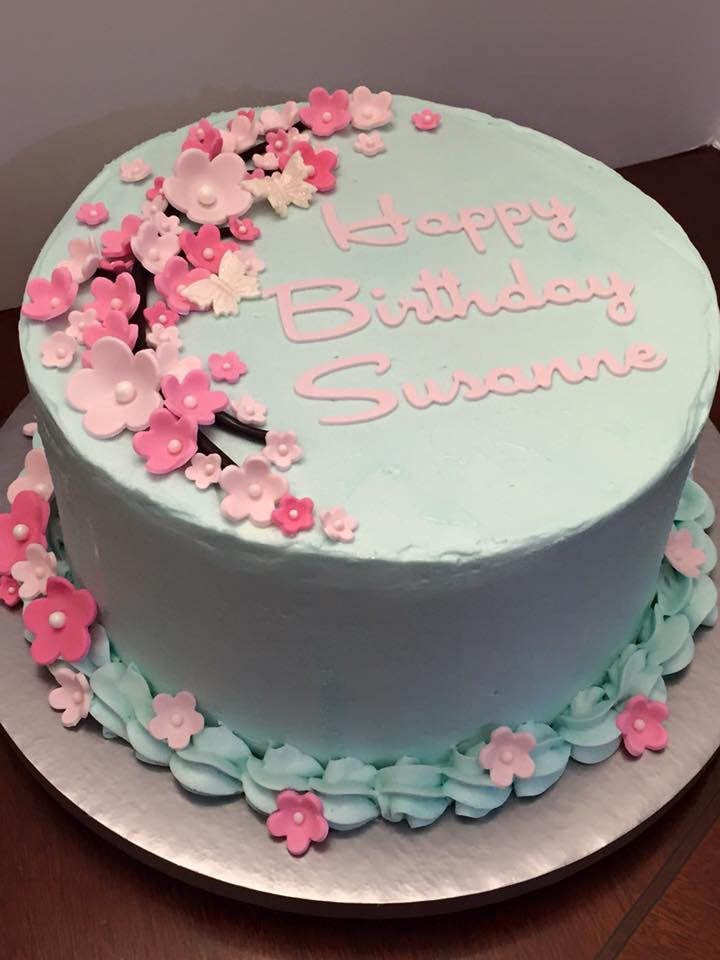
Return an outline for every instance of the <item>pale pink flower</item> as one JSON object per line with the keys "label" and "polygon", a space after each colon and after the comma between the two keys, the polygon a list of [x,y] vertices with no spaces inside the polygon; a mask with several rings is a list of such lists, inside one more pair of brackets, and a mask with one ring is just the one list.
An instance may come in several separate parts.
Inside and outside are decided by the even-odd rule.
{"label": "pale pink flower", "polygon": [[155,715],[148,724],[148,729],[152,736],[159,740],[163,740],[167,742],[171,749],[179,750],[188,746],[191,736],[201,732],[204,727],[204,717],[195,710],[197,700],[189,691],[181,691],[174,697],[165,693],[161,693],[155,696],[152,703]]}
{"label": "pale pink flower", "polygon": [[346,510],[340,506],[336,506],[320,512],[320,520],[325,534],[330,540],[344,542],[352,542],[355,537],[355,531],[358,526],[358,520],[347,514]]}
{"label": "pale pink flower", "polygon": [[180,357],[178,344],[171,342],[159,343],[155,353],[156,360],[160,377],[171,375],[181,379],[192,370],[201,369],[203,365],[201,359],[196,356],[190,356]]}
{"label": "pale pink flower", "polygon": [[79,343],[84,343],[84,332],[87,327],[97,321],[97,312],[91,308],[86,308],[82,310],[74,310],[69,312],[68,319],[68,325],[65,332]]}
{"label": "pale pink flower", "polygon": [[688,577],[695,578],[701,574],[703,565],[707,558],[705,553],[701,549],[694,547],[691,532],[686,529],[673,529],[668,538],[665,550],[665,556],[674,569]]}
{"label": "pale pink flower", "polygon": [[145,201],[141,208],[141,220],[150,220],[167,209],[168,205],[168,201],[163,194],[159,194],[154,197]]}
{"label": "pale pink flower", "polygon": [[20,492],[24,490],[31,490],[39,495],[46,501],[50,499],[53,493],[53,483],[44,449],[34,448],[26,454],[23,471],[9,486],[7,490],[7,499],[11,504]]}
{"label": "pale pink flower", "polygon": [[385,150],[385,144],[381,135],[376,132],[368,134],[360,133],[353,142],[353,150],[368,157],[374,157]]}
{"label": "pale pink flower", "polygon": [[256,400],[249,394],[245,394],[237,401],[232,401],[232,406],[238,419],[246,423],[263,425],[266,421],[267,408],[263,404]]}
{"label": "pale pink flower", "polygon": [[58,266],[64,266],[70,271],[73,281],[79,284],[88,280],[96,272],[99,262],[99,254],[97,244],[93,236],[84,238],[76,238],[69,241],[68,248],[68,259],[61,262]]}
{"label": "pale pink flower", "polygon": [[91,699],[91,694],[88,679],[84,674],[65,667],[56,669],[54,674],[59,686],[48,694],[48,702],[53,709],[63,711],[61,718],[62,723],[65,727],[70,728],[75,726],[88,715]]}
{"label": "pale pink flower", "polygon": [[515,777],[528,778],[534,776],[535,764],[530,754],[536,745],[536,739],[532,734],[525,732],[514,733],[508,726],[501,726],[492,731],[490,742],[479,752],[479,764],[490,771],[490,778],[496,786],[509,787]]}
{"label": "pale pink flower", "polygon": [[222,133],[223,151],[233,151],[241,153],[254,145],[258,136],[258,125],[253,116],[239,113],[229,122],[227,130]]}
{"label": "pale pink flower", "polygon": [[260,128],[264,132],[272,130],[286,130],[292,126],[298,118],[299,112],[297,103],[291,100],[286,102],[280,108],[269,107],[261,111],[259,119]]}
{"label": "pale pink flower", "polygon": [[188,218],[197,223],[221,224],[230,216],[243,214],[251,205],[253,197],[242,185],[246,170],[244,162],[237,154],[223,153],[213,159],[201,150],[190,149],[182,152],[175,163],[173,175],[166,179],[163,186],[164,194],[173,206],[187,214]]}
{"label": "pale pink flower", "polygon": [[200,453],[196,453],[192,458],[189,465],[185,470],[185,477],[193,482],[198,489],[205,490],[211,485],[219,482],[221,473],[221,459],[219,455],[214,453],[207,455]]}
{"label": "pale pink flower", "polygon": [[24,560],[20,560],[13,564],[11,571],[12,575],[21,585],[19,591],[20,598],[24,600],[31,600],[46,593],[47,583],[48,578],[57,574],[57,561],[53,552],[49,552],[39,543],[27,544]]}
{"label": "pale pink flower", "polygon": [[180,241],[178,235],[171,229],[163,229],[156,219],[165,216],[161,212],[150,219],[143,221],[131,241],[132,252],[148,271],[153,274],[158,274],[164,269],[170,258],[176,255],[180,249]]}
{"label": "pale pink flower", "polygon": [[136,157],[128,161],[120,162],[119,171],[120,169],[120,178],[123,182],[130,183],[140,182],[150,176],[152,171],[150,165],[140,157]]}
{"label": "pale pink flower", "polygon": [[669,715],[669,709],[665,703],[649,699],[641,693],[632,697],[627,701],[623,710],[616,718],[616,725],[622,734],[625,748],[634,757],[640,757],[646,749],[657,751],[664,749],[668,741],[668,734],[663,724]]}
{"label": "pale pink flower", "polygon": [[76,210],[76,218],[78,222],[89,226],[94,227],[108,220],[109,213],[104,203],[100,202],[94,203],[84,203]]}
{"label": "pale pink flower", "polygon": [[356,129],[367,130],[386,125],[392,121],[393,117],[392,108],[392,95],[387,91],[372,93],[367,86],[358,86],[352,92],[350,100],[351,123]]}
{"label": "pale pink flower", "polygon": [[147,335],[147,342],[156,348],[163,343],[171,343],[177,346],[178,350],[182,350],[182,341],[177,326],[170,325],[166,326],[161,323],[156,323],[152,325],[151,330]]}
{"label": "pale pink flower", "polygon": [[273,472],[265,459],[259,456],[250,456],[239,466],[228,466],[221,472],[220,485],[227,495],[221,502],[221,513],[230,520],[239,521],[248,518],[255,526],[268,526],[272,521],[272,514],[278,501],[287,492],[288,486],[287,481],[278,474]]}
{"label": "pale pink flower", "polygon": [[77,343],[74,338],[64,331],[56,331],[44,340],[41,350],[42,365],[49,368],[66,368],[72,364],[75,358]]}
{"label": "pale pink flower", "polygon": [[161,386],[167,408],[178,417],[186,417],[194,423],[201,425],[209,425],[214,422],[216,413],[224,409],[228,403],[228,396],[222,391],[214,391],[210,389],[209,375],[202,370],[195,370],[188,373],[181,381],[173,376],[164,377],[161,382]]}
{"label": "pale pink flower", "polygon": [[263,456],[278,469],[285,471],[294,463],[301,459],[303,454],[302,449],[298,443],[296,434],[291,431],[267,431]]}
{"label": "pale pink flower", "polygon": [[279,793],[276,800],[277,809],[269,815],[266,823],[269,834],[277,838],[285,838],[288,851],[295,856],[301,856],[307,851],[311,843],[321,843],[328,837],[329,827],[324,811],[322,800],[312,792],[301,794],[293,790],[287,789]]}

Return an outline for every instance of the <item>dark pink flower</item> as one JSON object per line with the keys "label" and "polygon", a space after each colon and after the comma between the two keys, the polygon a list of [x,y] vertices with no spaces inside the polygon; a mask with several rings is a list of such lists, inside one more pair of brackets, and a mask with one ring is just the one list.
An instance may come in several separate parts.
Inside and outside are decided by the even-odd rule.
{"label": "dark pink flower", "polygon": [[180,149],[183,151],[190,149],[199,149],[206,153],[211,159],[217,156],[220,152],[222,148],[222,133],[210,123],[206,118],[202,118],[198,123],[190,127],[188,134]]}
{"label": "dark pink flower", "polygon": [[166,474],[185,465],[197,451],[197,427],[194,421],[184,416],[178,419],[167,409],[159,409],[152,413],[150,417],[148,430],[136,434],[133,438],[133,447],[137,453],[145,459],[148,472],[155,474]]}
{"label": "dark pink flower", "polygon": [[119,258],[114,259],[101,258],[98,265],[100,269],[113,273],[118,274],[122,272],[130,272],[133,268],[135,262],[133,257],[126,259]]}
{"label": "dark pink flower", "polygon": [[265,134],[267,152],[271,152],[278,156],[282,153],[288,151],[288,136],[286,130],[272,130]]}
{"label": "dark pink flower", "polygon": [[180,235],[180,245],[189,262],[196,266],[207,270],[213,273],[218,273],[221,260],[226,252],[239,249],[237,244],[232,241],[222,241],[217,225],[203,224],[196,233],[185,229]]}
{"label": "dark pink flower", "polygon": [[64,266],[58,266],[52,272],[50,281],[41,277],[37,277],[29,281],[25,292],[31,301],[23,304],[22,313],[29,318],[44,322],[62,315],[69,310],[78,291],[78,284],[73,280],[70,270]]}
{"label": "dark pink flower", "polygon": [[159,176],[154,178],[152,187],[148,188],[145,195],[148,200],[152,200],[159,196],[163,193],[162,189],[165,177]]}
{"label": "dark pink flower", "polygon": [[242,361],[234,350],[223,354],[214,353],[209,356],[208,363],[212,379],[218,382],[224,381],[234,384],[247,372],[247,366]]}
{"label": "dark pink flower", "polygon": [[96,203],[84,203],[76,210],[76,218],[79,223],[94,227],[108,220],[109,213],[105,205],[101,201]]}
{"label": "dark pink flower", "polygon": [[182,381],[171,375],[163,378],[161,384],[166,407],[178,417],[185,417],[197,425],[208,425],[214,422],[216,412],[224,409],[228,403],[228,397],[223,391],[211,391],[209,376],[202,370],[193,370],[186,374]]}
{"label": "dark pink flower", "polygon": [[153,327],[158,324],[165,327],[175,326],[178,322],[179,316],[175,311],[171,310],[163,300],[157,300],[153,305],[144,309],[143,314],[146,321],[149,327]]}
{"label": "dark pink flower", "polygon": [[72,663],[81,660],[88,652],[90,645],[89,627],[97,617],[97,604],[89,591],[76,589],[68,580],[60,577],[49,577],[47,581],[47,595],[31,601],[23,610],[23,621],[26,627],[34,636],[30,649],[31,655],[36,662],[42,665],[49,664],[60,658]]}
{"label": "dark pink flower", "polygon": [[427,107],[418,112],[411,115],[411,119],[413,124],[418,131],[431,131],[435,129],[439,126],[441,119],[440,113],[434,112]]}
{"label": "dark pink flower", "polygon": [[339,160],[334,150],[326,149],[315,151],[309,143],[301,141],[295,143],[290,153],[282,155],[279,159],[280,169],[284,170],[293,153],[299,152],[305,165],[312,168],[313,172],[306,178],[306,182],[312,184],[320,192],[326,192],[335,188],[336,179],[332,172],[337,166]]}
{"label": "dark pink flower", "polygon": [[309,94],[309,105],[300,109],[300,117],[316,136],[328,136],[348,126],[351,118],[349,107],[349,95],[347,91],[341,89],[334,91],[331,95],[324,87],[314,87]]}
{"label": "dark pink flower", "polygon": [[0,601],[8,607],[14,607],[20,600],[20,593],[19,595],[20,585],[11,575],[5,574],[0,576]]}
{"label": "dark pink flower", "polygon": [[197,281],[205,279],[211,275],[207,269],[197,268],[191,269],[186,260],[182,257],[177,256],[170,259],[161,273],[154,276],[154,283],[156,288],[170,308],[179,315],[185,315],[198,308],[183,296],[182,289]]}
{"label": "dark pink flower", "polygon": [[95,299],[86,305],[85,309],[95,309],[99,321],[103,323],[110,311],[120,311],[128,318],[133,316],[139,305],[139,298],[133,277],[130,273],[120,273],[115,280],[103,277],[97,277],[92,281],[90,289]]}
{"label": "dark pink flower", "polygon": [[233,236],[238,240],[244,242],[248,242],[253,241],[259,237],[261,233],[250,218],[241,219],[237,217],[230,217],[228,220],[228,227]]}
{"label": "dark pink flower", "polygon": [[281,529],[286,536],[294,537],[298,532],[310,530],[314,525],[314,502],[309,498],[297,498],[288,494],[279,499],[277,507],[273,511],[271,515],[272,522]]}
{"label": "dark pink flower", "polygon": [[623,710],[616,718],[616,725],[622,734],[626,750],[634,757],[640,757],[646,749],[657,751],[664,749],[668,741],[668,735],[663,723],[669,715],[669,709],[665,703],[649,699],[641,693],[632,697],[627,701]]}
{"label": "dark pink flower", "polygon": [[100,339],[104,337],[113,337],[123,342],[132,350],[136,343],[139,331],[136,323],[130,323],[125,314],[119,310],[110,310],[102,323],[97,320],[86,325],[83,330],[83,341],[86,346],[91,347]]}
{"label": "dark pink flower", "polygon": [[328,836],[329,828],[324,812],[322,800],[312,792],[301,794],[289,789],[279,793],[276,800],[277,808],[267,819],[267,829],[271,836],[278,838],[286,838],[287,850],[295,856],[303,855],[308,849],[311,843],[323,842]]}
{"label": "dark pink flower", "polygon": [[38,493],[28,490],[21,490],[14,498],[8,513],[0,514],[0,574],[8,574],[15,563],[25,559],[26,548],[29,544],[37,543],[46,548],[47,542],[45,534],[51,510],[46,500]]}

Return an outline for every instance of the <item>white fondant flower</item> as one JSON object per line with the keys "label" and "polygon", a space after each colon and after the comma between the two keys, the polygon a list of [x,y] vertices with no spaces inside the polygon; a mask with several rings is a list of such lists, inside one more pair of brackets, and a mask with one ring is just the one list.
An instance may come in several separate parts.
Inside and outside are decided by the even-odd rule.
{"label": "white fondant flower", "polygon": [[31,600],[46,593],[47,581],[50,576],[55,576],[57,568],[57,561],[54,553],[46,551],[39,543],[28,544],[25,553],[26,559],[18,561],[12,566],[11,574],[21,585],[19,592],[20,599]]}
{"label": "white fondant flower", "polygon": [[89,683],[85,675],[65,667],[61,667],[54,671],[54,675],[60,686],[49,693],[48,702],[53,709],[63,711],[61,718],[63,725],[69,728],[75,726],[88,715],[91,699]]}
{"label": "white fondant flower", "polygon": [[237,401],[232,401],[232,405],[238,419],[246,423],[251,423],[261,425],[266,422],[267,407],[256,400],[249,394],[245,394]]}
{"label": "white fondant flower", "polygon": [[141,157],[136,157],[131,160],[120,163],[120,178],[123,182],[130,183],[139,182],[147,178],[152,172],[150,166]]}
{"label": "white fondant flower", "polygon": [[183,296],[192,303],[205,310],[212,306],[215,316],[229,315],[237,313],[240,301],[244,299],[256,299],[261,296],[261,289],[256,274],[251,273],[247,264],[251,257],[229,250],[222,257],[218,273],[187,285],[183,291]]}

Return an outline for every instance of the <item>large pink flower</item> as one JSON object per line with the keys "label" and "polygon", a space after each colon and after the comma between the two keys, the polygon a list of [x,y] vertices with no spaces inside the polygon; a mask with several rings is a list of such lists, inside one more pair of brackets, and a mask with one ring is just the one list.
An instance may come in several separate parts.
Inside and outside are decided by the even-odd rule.
{"label": "large pink flower", "polygon": [[291,431],[267,431],[263,456],[272,464],[279,469],[285,471],[295,462],[301,459],[303,454],[302,449],[298,443],[296,434]]}
{"label": "large pink flower", "polygon": [[130,253],[132,239],[143,221],[139,215],[129,214],[122,219],[120,228],[107,230],[101,234],[102,253],[105,258],[113,259],[126,258]]}
{"label": "large pink flower", "polygon": [[208,365],[212,378],[217,382],[224,381],[233,384],[237,382],[243,375],[247,373],[247,366],[239,357],[235,351],[230,351],[224,354],[212,353],[208,359]]}
{"label": "large pink flower", "polygon": [[272,521],[272,514],[276,504],[287,491],[288,485],[285,479],[272,471],[267,461],[259,456],[250,456],[239,466],[228,466],[222,472],[219,485],[227,494],[221,502],[221,512],[230,520],[239,521],[248,518],[257,526],[268,526]]}
{"label": "large pink flower", "polygon": [[42,547],[47,547],[46,532],[50,511],[47,501],[36,492],[29,490],[22,490],[15,496],[8,513],[0,514],[0,574],[8,574],[15,563],[24,559],[27,545],[38,542]]}
{"label": "large pink flower", "polygon": [[23,471],[9,486],[7,490],[7,499],[12,504],[18,494],[25,490],[31,490],[46,500],[50,499],[53,493],[53,483],[44,449],[34,448],[26,454]]}
{"label": "large pink flower", "polygon": [[131,242],[132,251],[135,256],[151,274],[160,273],[165,267],[170,258],[176,255],[180,248],[180,241],[178,235],[172,230],[163,229],[162,225],[157,222],[157,218],[165,216],[161,212],[152,219],[143,221]]}
{"label": "large pink flower", "polygon": [[289,495],[281,497],[276,508],[272,512],[271,519],[273,523],[281,529],[285,536],[294,537],[298,532],[310,530],[314,525],[314,502],[309,498],[299,498]]}
{"label": "large pink flower", "polygon": [[495,785],[502,787],[510,786],[514,778],[528,778],[534,776],[535,764],[530,754],[536,745],[536,739],[532,734],[525,732],[514,733],[508,726],[502,726],[493,730],[489,743],[479,752],[479,764],[490,771],[490,778]]}
{"label": "large pink flower", "polygon": [[279,793],[276,800],[277,808],[267,819],[267,829],[271,836],[278,838],[286,838],[287,850],[295,856],[303,855],[308,849],[311,843],[323,842],[328,836],[329,826],[324,814],[323,802],[317,795],[311,792],[300,794],[293,790],[288,789]]}
{"label": "large pink flower", "polygon": [[45,322],[63,314],[69,310],[78,291],[78,284],[73,280],[70,270],[65,266],[58,266],[52,272],[50,280],[40,277],[30,280],[27,285],[26,293],[30,301],[23,304],[21,313],[32,319]]}
{"label": "large pink flower", "polygon": [[164,181],[164,195],[178,209],[187,214],[188,218],[196,223],[221,224],[230,216],[243,214],[250,206],[254,198],[242,185],[246,171],[245,162],[235,153],[223,153],[213,159],[200,150],[190,149],[182,152],[175,163],[173,174]]}
{"label": "large pink flower", "polygon": [[68,244],[68,259],[63,261],[59,265],[68,268],[74,282],[79,283],[85,282],[96,272],[99,262],[98,247],[93,237],[71,239]]}
{"label": "large pink flower", "polygon": [[93,280],[90,287],[91,292],[95,299],[86,305],[85,309],[94,309],[99,320],[103,322],[111,310],[120,311],[130,318],[134,315],[139,305],[139,298],[133,277],[130,273],[125,272],[120,274],[113,280],[103,277],[98,277]]}
{"label": "large pink flower", "polygon": [[153,700],[153,707],[155,715],[149,722],[148,729],[152,736],[159,740],[165,740],[171,748],[177,750],[185,748],[189,744],[191,736],[202,731],[204,727],[204,717],[195,710],[196,704],[196,699],[190,692],[181,691],[174,697],[164,693],[157,694]]}
{"label": "large pink flower", "polygon": [[702,566],[708,558],[702,549],[694,547],[691,532],[686,529],[673,529],[668,538],[665,550],[665,556],[674,569],[686,576],[692,578],[698,577],[702,571]]}
{"label": "large pink flower", "polygon": [[350,102],[351,123],[357,129],[365,131],[386,125],[392,121],[393,117],[391,106],[392,102],[392,95],[387,91],[372,93],[367,86],[358,86],[352,92]]}
{"label": "large pink flower", "polygon": [[279,156],[280,169],[284,170],[293,152],[300,152],[304,164],[312,169],[312,174],[307,177],[307,182],[316,187],[319,192],[326,192],[335,188],[336,179],[332,172],[337,167],[338,157],[334,150],[324,149],[315,151],[309,143],[300,141],[295,144],[290,152]]}
{"label": "large pink flower", "polygon": [[91,701],[91,694],[88,680],[86,675],[65,667],[55,670],[55,678],[60,685],[49,693],[48,701],[52,709],[62,711],[61,721],[65,727],[70,728],[75,726],[88,715]]}
{"label": "large pink flower", "polygon": [[88,226],[95,227],[108,220],[109,213],[104,203],[100,202],[92,203],[86,202],[79,206],[76,212],[76,218],[78,222]]}
{"label": "large pink flower", "polygon": [[185,465],[197,451],[197,424],[184,415],[178,419],[167,409],[158,409],[150,416],[149,429],[133,436],[133,447],[137,453],[145,459],[148,472],[159,475],[166,474]]}
{"label": "large pink flower", "polygon": [[324,87],[314,87],[308,95],[309,105],[300,109],[300,117],[316,136],[328,136],[346,127],[350,123],[349,96],[346,90],[339,89],[330,94]]}
{"label": "large pink flower", "polygon": [[47,665],[60,658],[70,662],[80,661],[87,653],[90,646],[89,626],[93,623],[97,615],[97,605],[91,593],[87,590],[77,589],[66,579],[59,577],[50,577],[47,582],[47,595],[31,601],[23,610],[23,621],[26,627],[34,636],[30,650],[32,658],[41,665]]}
{"label": "large pink flower", "polygon": [[209,377],[202,369],[189,372],[180,382],[174,375],[163,378],[161,385],[166,407],[178,417],[184,416],[196,424],[207,425],[214,423],[216,412],[225,409],[228,403],[228,397],[223,391],[211,391]]}
{"label": "large pink flower", "polygon": [[221,132],[210,123],[206,118],[202,118],[198,123],[190,127],[188,134],[181,147],[182,152],[192,149],[200,150],[211,158],[215,157],[220,153],[223,141]]}
{"label": "large pink flower", "polygon": [[139,331],[136,323],[130,323],[125,314],[119,310],[109,310],[103,322],[96,321],[86,324],[83,330],[83,340],[86,346],[91,347],[99,340],[104,337],[113,337],[123,342],[132,350],[136,343]]}
{"label": "large pink flower", "polygon": [[210,276],[210,271],[199,268],[191,269],[184,257],[176,256],[170,258],[162,272],[155,275],[154,282],[156,288],[170,308],[179,315],[185,315],[198,308],[183,296],[183,289],[191,284]]}
{"label": "large pink flower", "polygon": [[180,245],[187,258],[194,266],[203,268],[213,273],[218,273],[221,259],[226,252],[238,250],[238,245],[232,241],[222,241],[218,227],[212,224],[205,224],[195,233],[185,229],[180,236]]}
{"label": "large pink flower", "polygon": [[665,703],[649,699],[641,693],[628,699],[623,710],[616,718],[616,725],[622,734],[626,750],[634,757],[640,757],[646,749],[657,751],[664,749],[668,741],[668,734],[663,724],[669,715],[669,709]]}
{"label": "large pink flower", "polygon": [[84,412],[83,425],[87,432],[96,437],[105,438],[115,436],[125,429],[136,431],[146,429],[152,413],[163,403],[157,388],[159,381],[158,365],[152,350],[143,350],[134,356],[127,344],[113,337],[102,337],[90,349],[91,368],[77,371],[69,379],[66,395],[71,407]]}
{"label": "large pink flower", "polygon": [[15,562],[11,569],[12,577],[21,584],[19,591],[19,597],[24,600],[30,600],[46,592],[48,578],[56,575],[57,561],[54,553],[47,551],[40,543],[32,543],[27,545],[25,552],[25,559]]}

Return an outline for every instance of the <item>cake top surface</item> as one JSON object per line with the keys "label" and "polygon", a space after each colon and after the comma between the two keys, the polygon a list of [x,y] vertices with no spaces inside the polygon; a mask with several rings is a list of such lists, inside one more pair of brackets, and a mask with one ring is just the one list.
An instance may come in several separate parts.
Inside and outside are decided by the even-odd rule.
{"label": "cake top surface", "polygon": [[[390,560],[456,562],[522,550],[596,521],[636,497],[686,452],[706,419],[718,370],[718,313],[709,272],[681,229],[661,208],[605,166],[542,134],[475,112],[395,96],[392,124],[362,134],[350,127],[323,138],[311,135],[315,167],[287,162],[283,176],[246,181],[258,195],[246,213],[261,235],[243,247],[265,263],[265,270],[247,269],[212,281],[216,300],[261,288],[261,298],[239,298],[237,312],[223,316],[195,309],[177,323],[185,358],[235,351],[249,369],[237,384],[213,383],[236,401],[248,394],[267,407],[267,428],[295,432],[304,457],[282,474],[293,496],[312,498],[317,508],[314,528],[286,538],[277,527],[231,522],[219,509],[224,490],[198,490],[180,468],[164,476],[150,474],[129,430],[112,439],[99,439],[86,431],[82,411],[69,406],[65,392],[82,365],[78,358],[66,370],[44,366],[41,359],[49,334],[67,328],[67,315],[41,324],[23,316],[19,333],[32,391],[80,454],[121,482],[130,495],[149,498],[173,515],[215,534],[284,550]],[[124,182],[128,162],[140,156],[156,176],[171,177],[188,129],[160,135],[109,164],[77,199],[44,246],[31,275],[46,278],[68,255],[68,241],[119,227],[124,216],[140,213],[151,180]],[[262,193],[303,201],[301,184],[333,172],[335,189],[315,192],[307,209],[291,205],[286,217],[278,216]],[[351,542],[332,542],[324,532],[320,511],[340,505],[360,523]],[[245,438],[206,425],[200,429],[237,464],[263,450]],[[99,229],[80,225],[75,215],[82,204],[107,207],[110,217]],[[176,169],[176,196],[180,205],[194,173]],[[82,283],[73,308],[93,300],[88,283]],[[185,150],[183,164],[204,163],[202,152]],[[209,118],[219,130],[237,115],[231,112]],[[339,161],[333,171],[319,150],[335,150]],[[230,174],[217,189],[237,190],[239,181]],[[159,297],[150,282],[148,303]]]}

